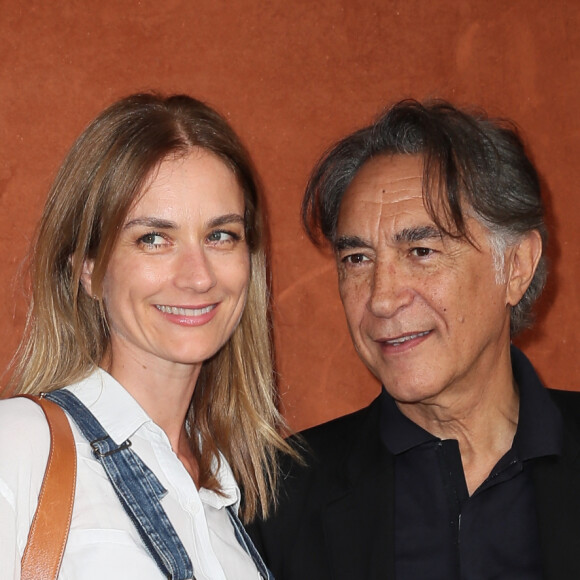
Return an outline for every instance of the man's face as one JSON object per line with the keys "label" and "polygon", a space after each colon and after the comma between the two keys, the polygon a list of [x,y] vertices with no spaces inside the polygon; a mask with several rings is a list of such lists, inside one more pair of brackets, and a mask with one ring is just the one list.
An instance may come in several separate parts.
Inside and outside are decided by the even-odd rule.
{"label": "man's face", "polygon": [[[508,280],[498,282],[504,272],[497,273],[486,229],[473,218],[467,218],[468,231],[474,244],[442,234],[425,209],[422,196],[422,159],[416,156],[380,156],[366,163],[356,176],[344,195],[337,225],[336,250],[340,293],[353,341],[361,358],[399,403],[416,403],[451,404],[469,388],[473,394],[493,380],[497,360],[505,358],[509,343],[509,304],[514,304],[521,296],[513,297]],[[506,261],[508,265],[511,250],[507,250]]]}

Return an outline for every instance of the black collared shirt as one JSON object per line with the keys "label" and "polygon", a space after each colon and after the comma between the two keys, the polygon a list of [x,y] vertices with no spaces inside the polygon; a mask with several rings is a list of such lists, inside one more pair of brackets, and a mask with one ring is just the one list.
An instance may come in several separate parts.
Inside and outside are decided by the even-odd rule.
{"label": "black collared shirt", "polygon": [[457,441],[438,439],[405,417],[384,389],[381,398],[381,436],[384,444],[395,457],[395,555],[397,580],[438,580],[541,579],[540,545],[530,465],[539,457],[561,454],[562,444],[562,417],[526,357],[512,346],[512,366],[520,397],[519,420],[512,447],[500,460],[480,487],[469,497]]}

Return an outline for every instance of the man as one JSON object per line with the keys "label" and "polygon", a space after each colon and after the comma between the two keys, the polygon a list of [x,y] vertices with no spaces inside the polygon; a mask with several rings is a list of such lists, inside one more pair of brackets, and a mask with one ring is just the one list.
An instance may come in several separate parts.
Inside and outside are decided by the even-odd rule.
{"label": "man", "polygon": [[268,521],[256,523],[251,532],[277,580],[374,579],[580,579],[580,395],[545,390],[527,358],[511,344],[511,337],[530,324],[532,306],[544,287],[546,230],[538,177],[513,128],[480,115],[471,115],[443,102],[424,104],[405,100],[391,108],[376,123],[342,140],[321,160],[308,185],[302,212],[308,233],[316,241],[321,233],[336,254],[340,294],[353,342],[362,360],[384,385],[382,394],[367,408],[305,432],[305,464],[288,466],[277,513]]}

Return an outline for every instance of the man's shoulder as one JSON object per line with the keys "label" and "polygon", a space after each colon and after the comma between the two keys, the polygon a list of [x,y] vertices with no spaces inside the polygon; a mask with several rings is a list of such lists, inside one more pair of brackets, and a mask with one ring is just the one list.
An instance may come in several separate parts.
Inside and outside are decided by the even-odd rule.
{"label": "man's shoulder", "polygon": [[554,401],[560,406],[568,406],[573,408],[580,409],[580,391],[566,390],[562,390],[552,389],[548,388],[547,390]]}
{"label": "man's shoulder", "polygon": [[312,532],[312,526],[320,524],[318,517],[320,512],[329,501],[349,488],[349,459],[355,457],[355,461],[363,466],[357,473],[364,473],[364,466],[378,463],[363,455],[370,453],[374,459],[376,455],[374,448],[380,445],[379,424],[380,401],[376,399],[370,405],[357,411],[303,431],[290,439],[290,443],[299,452],[300,460],[285,454],[281,459],[278,499],[274,513],[267,521],[257,520],[249,528],[252,537],[262,552],[271,555],[267,563],[274,565],[275,557],[286,551],[286,546],[294,543],[306,528]]}
{"label": "man's shoulder", "polygon": [[551,398],[559,408],[566,423],[573,423],[580,433],[580,392],[576,391],[565,390],[547,389],[548,392]]}
{"label": "man's shoulder", "polygon": [[352,413],[342,416],[300,432],[294,439],[303,450],[307,457],[316,457],[317,461],[331,462],[342,458],[347,450],[358,440],[362,437],[373,437],[378,433],[379,413],[379,402],[378,397],[369,405]]}
{"label": "man's shoulder", "polygon": [[355,456],[357,464],[362,463],[362,470],[376,455],[375,447],[380,446],[379,423],[379,400],[375,399],[370,405],[353,413],[340,417],[301,432],[290,439],[290,444],[297,450],[300,460],[290,456],[282,456],[280,465],[281,481],[280,498],[307,495],[314,497],[319,493],[324,494],[335,482],[344,480],[349,459]]}

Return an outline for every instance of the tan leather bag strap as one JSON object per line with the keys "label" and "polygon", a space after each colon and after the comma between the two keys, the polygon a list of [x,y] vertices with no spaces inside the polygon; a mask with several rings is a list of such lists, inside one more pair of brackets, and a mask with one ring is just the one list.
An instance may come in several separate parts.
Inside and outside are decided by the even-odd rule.
{"label": "tan leather bag strap", "polygon": [[73,506],[76,481],[76,450],[73,436],[67,416],[59,405],[41,397],[21,395],[39,404],[44,412],[48,423],[51,437],[50,450],[45,474],[39,496],[37,509],[32,522],[26,547],[21,562],[21,580],[56,580],[59,572],[70,526]]}

